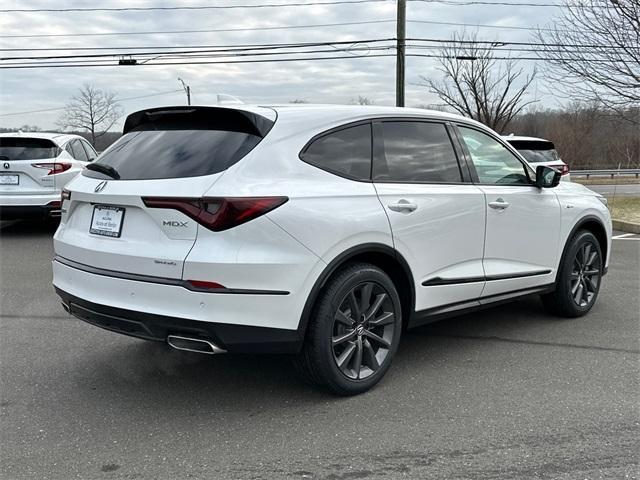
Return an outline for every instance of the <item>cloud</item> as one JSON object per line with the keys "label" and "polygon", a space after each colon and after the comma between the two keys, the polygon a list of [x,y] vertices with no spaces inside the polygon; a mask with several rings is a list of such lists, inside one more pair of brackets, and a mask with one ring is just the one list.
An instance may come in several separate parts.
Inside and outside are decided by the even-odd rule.
{"label": "cloud", "polygon": [[[206,104],[214,101],[216,93],[226,93],[239,97],[248,103],[279,103],[302,99],[312,102],[347,103],[360,95],[368,97],[378,104],[393,104],[395,100],[395,59],[391,57],[297,62],[214,65],[132,66],[14,70],[0,70],[0,111],[7,113],[62,107],[81,85],[88,82],[116,93],[120,99],[182,88],[176,79],[179,75],[192,86],[194,103]],[[395,1],[370,4],[192,11],[11,13],[0,14],[0,32],[4,35],[53,34],[241,28],[382,20],[395,18]],[[113,52],[128,46],[145,47],[163,45],[179,46],[340,41],[395,37],[395,24],[389,23],[287,30],[93,37],[0,38],[1,48],[26,48],[113,47]],[[454,6],[409,1],[407,19],[532,27],[549,22],[554,9],[528,7]],[[440,102],[423,87],[415,86],[421,75],[438,75],[433,59],[411,57],[407,59],[407,106]],[[59,111],[0,117],[0,126],[6,127],[33,124],[53,129]],[[153,106],[185,103],[185,96],[182,92],[122,102],[126,113]],[[407,37],[449,38],[458,27],[408,23]],[[480,37],[492,40],[531,41],[528,31],[480,29]],[[159,2],[151,0],[116,0],[108,6],[155,6]],[[57,7],[87,7],[85,0],[55,1]],[[52,8],[49,0],[32,0],[27,8]],[[170,0],[167,5],[193,5],[207,3],[194,0]],[[3,52],[7,57],[29,52]],[[244,3],[259,3],[253,0]]]}

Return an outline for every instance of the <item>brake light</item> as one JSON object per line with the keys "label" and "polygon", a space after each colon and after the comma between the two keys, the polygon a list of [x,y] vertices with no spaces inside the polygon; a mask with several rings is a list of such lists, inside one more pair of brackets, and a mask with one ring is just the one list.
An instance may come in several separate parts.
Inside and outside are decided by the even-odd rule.
{"label": "brake light", "polygon": [[565,165],[559,165],[556,167],[559,171],[560,170],[561,175],[565,175],[570,173],[570,170],[568,165],[564,164]]}
{"label": "brake light", "polygon": [[191,198],[155,197],[141,197],[146,207],[153,208],[175,209],[183,213],[208,229],[214,231],[221,231],[229,229],[263,215],[285,203],[289,199],[285,197],[225,197]]}
{"label": "brake light", "polygon": [[49,169],[48,175],[52,175],[60,173],[70,169],[73,165],[71,163],[59,162],[53,163],[35,163],[31,165],[34,167],[44,169]]}

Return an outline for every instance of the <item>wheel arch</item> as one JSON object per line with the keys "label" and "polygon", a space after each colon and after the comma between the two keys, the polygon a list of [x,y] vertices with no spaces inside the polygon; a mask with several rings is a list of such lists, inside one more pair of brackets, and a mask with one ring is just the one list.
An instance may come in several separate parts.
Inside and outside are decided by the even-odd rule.
{"label": "wheel arch", "polygon": [[559,266],[561,265],[565,257],[570,242],[579,230],[584,230],[588,231],[594,235],[598,241],[603,255],[603,270],[605,269],[606,261],[608,257],[608,241],[606,228],[600,218],[593,215],[589,215],[580,219],[574,226],[567,237],[565,243],[560,260]]}
{"label": "wheel arch", "polygon": [[391,247],[383,244],[369,243],[349,248],[334,258],[323,271],[316,281],[305,303],[298,327],[299,337],[304,339],[308,322],[310,318],[313,307],[326,284],[333,274],[346,264],[353,262],[361,262],[373,264],[383,270],[392,279],[400,297],[403,315],[403,326],[406,326],[414,308],[415,302],[415,287],[412,274],[408,263],[401,254]]}

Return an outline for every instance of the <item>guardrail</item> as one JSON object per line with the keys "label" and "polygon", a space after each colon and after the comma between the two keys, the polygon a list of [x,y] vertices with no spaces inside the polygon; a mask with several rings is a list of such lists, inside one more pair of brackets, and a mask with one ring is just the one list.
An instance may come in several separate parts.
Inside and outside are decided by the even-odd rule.
{"label": "guardrail", "polygon": [[572,170],[570,175],[581,177],[586,176],[587,180],[591,176],[610,176],[612,179],[616,176],[627,176],[632,175],[636,177],[636,178],[640,178],[640,169],[599,169],[595,170]]}

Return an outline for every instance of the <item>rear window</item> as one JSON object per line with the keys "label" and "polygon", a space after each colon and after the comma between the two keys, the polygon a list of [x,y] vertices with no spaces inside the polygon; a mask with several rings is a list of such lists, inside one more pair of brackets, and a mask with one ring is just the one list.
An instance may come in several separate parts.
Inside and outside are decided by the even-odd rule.
{"label": "rear window", "polygon": [[35,160],[56,158],[59,154],[59,148],[50,140],[46,139],[15,137],[0,137],[0,160]]}
{"label": "rear window", "polygon": [[534,163],[560,161],[560,158],[552,142],[546,141],[511,141],[509,142],[529,163]]}
{"label": "rear window", "polygon": [[[255,115],[230,109],[208,108],[195,108],[191,109],[170,109],[139,112],[130,116],[125,123],[125,133],[121,138],[101,154],[98,160],[92,163],[105,165],[114,169],[122,180],[164,179],[203,176],[222,172],[240,160],[258,144],[273,123],[267,119],[257,120]],[[111,178],[98,171],[83,169],[83,175],[95,178]]]}

